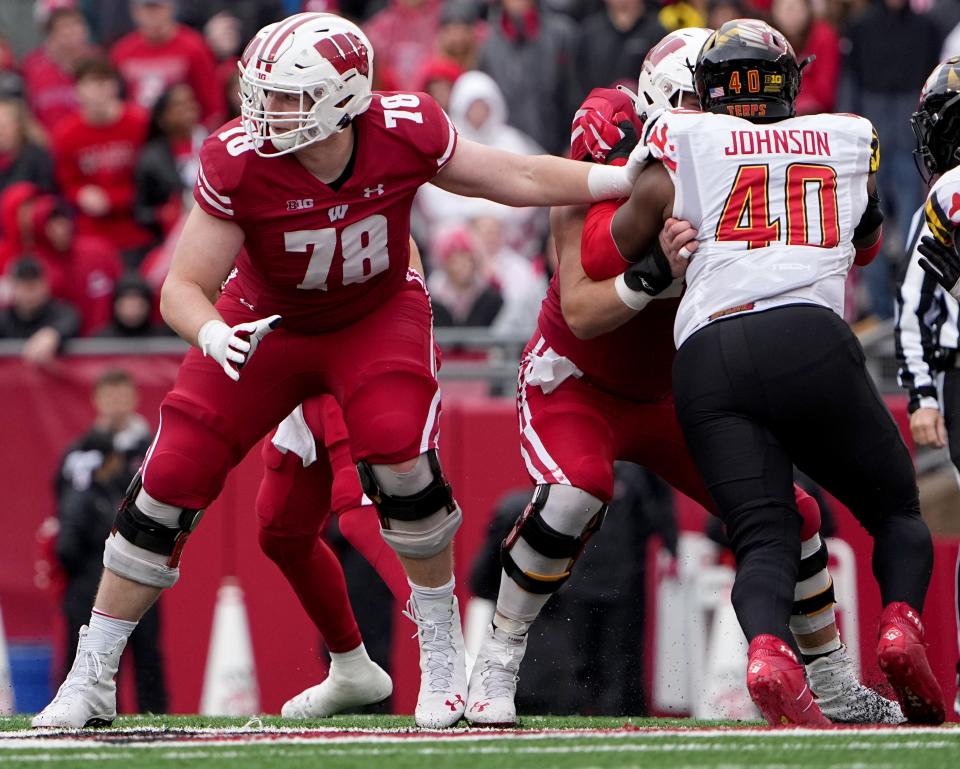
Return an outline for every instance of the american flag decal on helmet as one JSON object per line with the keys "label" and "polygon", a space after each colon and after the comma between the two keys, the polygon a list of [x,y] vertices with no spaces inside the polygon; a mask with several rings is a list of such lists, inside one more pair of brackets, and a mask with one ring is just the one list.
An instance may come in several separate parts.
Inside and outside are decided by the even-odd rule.
{"label": "american flag decal on helmet", "polygon": [[354,69],[363,76],[369,76],[369,59],[366,45],[354,33],[339,33],[322,40],[315,45],[316,50],[342,75]]}

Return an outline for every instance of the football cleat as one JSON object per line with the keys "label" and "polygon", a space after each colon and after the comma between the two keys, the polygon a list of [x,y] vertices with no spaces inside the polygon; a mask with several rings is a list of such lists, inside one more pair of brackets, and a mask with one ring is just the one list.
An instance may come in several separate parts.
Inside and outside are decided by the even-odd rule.
{"label": "football cleat", "polygon": [[860,683],[853,661],[844,645],[837,650],[806,665],[811,690],[822,713],[833,723],[854,724],[901,724],[906,720],[899,705]]}
{"label": "football cleat", "polygon": [[514,726],[517,721],[515,701],[519,668],[526,649],[527,636],[507,633],[490,625],[488,629],[470,676],[465,717],[470,724],[490,726]]}
{"label": "football cleat", "polygon": [[79,630],[78,650],[72,667],[51,703],[33,718],[31,725],[35,728],[64,728],[71,729],[110,726],[116,717],[116,684],[114,679],[118,669],[121,655],[127,640],[122,638],[107,652],[97,652],[82,649],[88,630],[86,625]]}
{"label": "football cleat", "polygon": [[747,687],[751,697],[769,724],[775,726],[829,726],[830,722],[823,714],[815,701],[807,683],[803,666],[798,662],[794,653],[783,640],[768,634],[762,634],[754,638],[750,644],[747,671]]}
{"label": "football cleat", "polygon": [[286,702],[282,707],[280,716],[290,719],[324,718],[356,708],[375,704],[383,701],[392,695],[393,688],[391,678],[381,667],[368,658],[360,670],[352,663],[349,674],[344,672],[333,662],[326,679],[316,686],[310,687]]}
{"label": "football cleat", "polygon": [[452,726],[462,718],[466,703],[464,698],[467,690],[465,648],[462,632],[457,598],[453,595],[447,605],[432,601],[430,606],[421,608],[417,603],[415,597],[411,596],[403,613],[417,625],[420,650],[421,683],[415,711],[415,721],[418,727],[439,729]]}
{"label": "football cleat", "polygon": [[945,706],[942,691],[930,668],[926,655],[923,628],[918,612],[904,602],[895,602],[886,606],[881,615],[877,652],[879,665],[896,693],[905,716],[911,723],[940,724],[945,720]]}

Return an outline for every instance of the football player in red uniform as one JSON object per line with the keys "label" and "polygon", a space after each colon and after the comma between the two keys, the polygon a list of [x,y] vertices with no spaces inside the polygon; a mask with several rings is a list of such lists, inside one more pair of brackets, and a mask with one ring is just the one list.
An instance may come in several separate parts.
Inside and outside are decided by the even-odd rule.
{"label": "football player in red uniform", "polygon": [[416,711],[417,725],[445,728],[461,718],[465,704],[466,680],[462,635],[452,572],[452,539],[462,515],[440,467],[436,446],[440,402],[428,299],[420,276],[408,268],[409,211],[417,187],[429,181],[457,194],[486,197],[510,205],[567,205],[627,195],[646,155],[641,147],[622,169],[544,156],[523,158],[461,139],[440,107],[426,94],[371,92],[373,51],[359,28],[335,15],[306,13],[263,28],[247,47],[241,60],[242,117],[214,132],[202,147],[194,208],[185,225],[160,300],[166,322],[196,347],[186,356],[174,388],[162,403],[160,431],[105,543],[104,572],[89,627],[82,630],[77,662],[52,703],[32,721],[35,726],[79,727],[112,722],[115,715],[115,672],[127,637],[146,608],[178,578],[180,554],[203,509],[217,496],[229,471],[260,438],[308,397],[327,392],[340,403],[364,489],[377,508],[385,540],[395,549],[411,583],[410,614],[419,627],[421,684]]}
{"label": "football player in red uniform", "polygon": [[[257,495],[256,510],[260,524],[259,543],[264,553],[279,567],[325,641],[332,659],[327,677],[284,703],[280,714],[287,718],[318,718],[384,700],[392,691],[391,677],[368,656],[351,606],[340,561],[321,537],[330,511],[337,515],[340,532],[377,572],[398,601],[405,601],[410,589],[396,554],[382,538],[372,502],[362,491],[350,452],[349,439],[339,404],[330,396],[321,394],[298,406],[263,443],[264,476]],[[423,270],[416,244],[410,239],[411,267],[422,276]]]}
{"label": "football player in red uniform", "polygon": [[256,499],[260,548],[280,569],[324,639],[331,659],[328,675],[321,683],[308,688],[283,704],[280,714],[287,718],[317,718],[382,701],[392,693],[392,679],[367,655],[347,592],[343,571],[337,556],[322,538],[330,512],[337,515],[341,533],[378,573],[397,600],[402,601],[410,594],[406,577],[393,549],[382,539],[371,500],[363,494],[350,453],[349,439],[340,407],[331,396],[313,397],[295,409],[263,444],[264,476]]}
{"label": "football player in red uniform", "polygon": [[[518,399],[522,454],[537,489],[532,503],[502,546],[504,568],[494,621],[478,654],[469,685],[466,719],[477,724],[510,724],[516,721],[514,697],[528,629],[552,594],[564,583],[586,540],[599,528],[613,489],[613,460],[622,459],[644,465],[714,513],[716,508],[692,460],[674,411],[670,373],[674,357],[673,326],[683,282],[677,281],[657,295],[656,300],[637,301],[637,294],[614,290],[629,263],[609,249],[595,247],[621,201],[594,204],[585,230],[583,209],[553,210],[551,222],[561,263],[541,308],[539,327],[527,347],[521,364]],[[827,550],[819,535],[820,511],[815,501],[796,486],[797,504],[803,518],[802,559],[791,623],[821,706],[835,721],[899,723],[904,719],[897,705],[861,685],[854,664],[841,643],[835,620],[833,586],[827,567]],[[606,163],[622,162],[637,140],[647,113],[664,107],[697,107],[690,67],[710,30],[684,29],[666,36],[646,57],[634,99],[612,89],[594,89],[575,115],[571,140],[571,156]],[[696,249],[695,231],[685,222],[670,219],[661,236],[661,247],[667,254]]]}

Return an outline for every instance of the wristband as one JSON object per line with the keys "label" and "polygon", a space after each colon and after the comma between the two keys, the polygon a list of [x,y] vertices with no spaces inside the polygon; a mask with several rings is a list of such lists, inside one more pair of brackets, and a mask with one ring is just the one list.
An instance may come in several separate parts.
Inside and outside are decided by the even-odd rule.
{"label": "wristband", "polygon": [[591,164],[587,177],[587,185],[591,199],[595,201],[628,197],[632,191],[633,185],[630,180],[625,166],[607,166],[595,164]]}
{"label": "wristband", "polygon": [[654,297],[642,291],[637,291],[630,288],[626,285],[624,274],[620,274],[615,280],[614,284],[616,292],[622,303],[631,309],[638,311],[642,310],[652,301]]}

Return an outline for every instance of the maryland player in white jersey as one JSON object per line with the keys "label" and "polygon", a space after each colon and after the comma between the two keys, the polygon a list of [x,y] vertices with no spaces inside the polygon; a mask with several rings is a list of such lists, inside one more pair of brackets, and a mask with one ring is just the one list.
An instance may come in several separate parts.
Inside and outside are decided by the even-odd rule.
{"label": "maryland player in white jersey", "polygon": [[[878,659],[910,722],[937,723],[944,721],[943,696],[927,662],[920,617],[932,570],[932,541],[920,514],[914,468],[897,428],[865,370],[863,350],[841,317],[844,279],[857,253],[877,247],[882,223],[873,176],[880,158],[870,122],[853,116],[792,117],[802,70],[783,35],[761,21],[735,20],[723,25],[702,47],[695,69],[695,86],[704,114],[670,110],[645,126],[644,138],[659,161],[641,174],[629,200],[613,218],[610,235],[625,259],[643,257],[669,216],[687,219],[697,230],[698,247],[688,264],[669,264],[674,276],[686,272],[688,286],[678,312],[673,382],[677,414],[695,462],[725,524],[739,566],[732,599],[750,648],[746,685],[768,723],[826,724],[790,647],[789,620],[800,555],[800,518],[792,488],[794,464],[848,506],[875,540],[873,564],[884,606],[877,649]],[[662,273],[668,260],[649,266]],[[662,278],[651,272],[646,282],[653,284]]]}
{"label": "maryland player in white jersey", "polygon": [[[920,267],[956,299],[960,299],[960,259],[957,236],[960,229],[960,57],[954,56],[939,64],[928,78],[922,90],[917,110],[911,120],[917,142],[916,154],[922,161],[919,168],[927,183],[932,185],[923,208],[926,227],[919,231],[928,233],[922,236],[911,260],[916,258]],[[952,461],[960,467],[960,426],[957,422],[957,409],[953,407],[954,371],[945,373],[941,394],[936,387],[928,388],[911,417],[911,426],[915,439],[922,445],[943,446],[948,439]],[[956,596],[958,624],[960,628],[960,553],[958,553]],[[960,716],[960,662],[957,668],[958,690],[954,704],[954,711]],[[943,414],[940,409],[940,400],[944,403]]]}
{"label": "maryland player in white jersey", "polygon": [[[614,288],[615,277],[641,266],[625,262],[621,254],[593,246],[604,239],[621,200],[595,204],[588,212],[577,206],[552,210],[551,225],[560,264],[542,306],[537,329],[524,352],[518,384],[518,413],[521,430],[521,452],[537,492],[501,548],[502,574],[495,615],[483,639],[470,680],[465,718],[474,724],[503,725],[516,722],[515,695],[529,629],[552,594],[563,585],[613,493],[613,459],[621,459],[643,465],[715,514],[716,508],[696,469],[675,415],[670,375],[675,352],[672,330],[683,287],[681,280],[641,308],[629,295],[625,303]],[[796,486],[797,507],[803,519],[801,559],[790,626],[810,676],[811,687],[825,716],[835,723],[899,723],[904,720],[898,705],[863,686],[839,635],[834,612],[834,593],[826,546],[819,536],[820,510],[815,500]],[[666,35],[645,57],[635,94],[615,89],[595,88],[575,113],[571,135],[571,157],[602,163],[621,163],[636,145],[648,114],[664,108],[699,106],[693,87],[692,64],[713,30],[689,28]],[[661,235],[664,251],[677,252],[695,233],[686,222],[671,221]]]}

